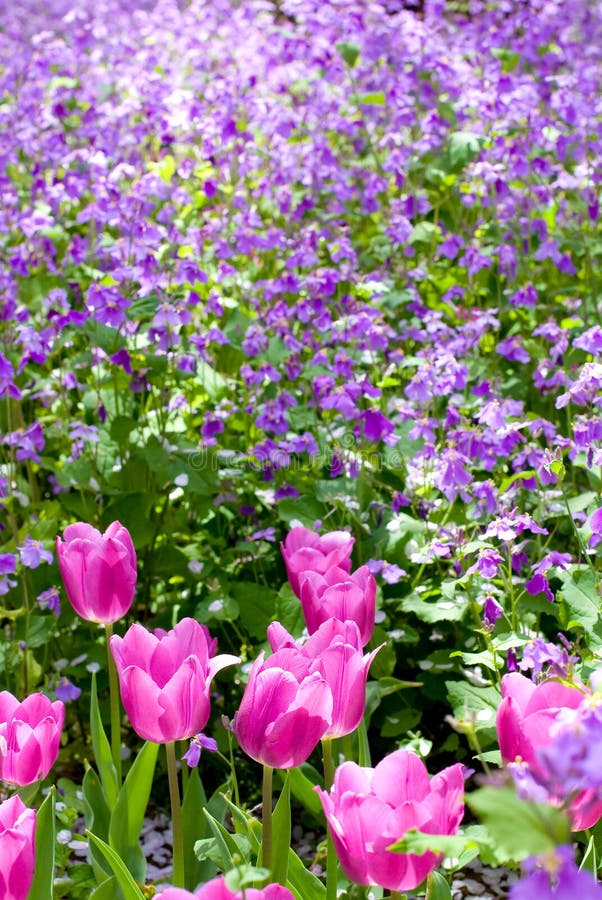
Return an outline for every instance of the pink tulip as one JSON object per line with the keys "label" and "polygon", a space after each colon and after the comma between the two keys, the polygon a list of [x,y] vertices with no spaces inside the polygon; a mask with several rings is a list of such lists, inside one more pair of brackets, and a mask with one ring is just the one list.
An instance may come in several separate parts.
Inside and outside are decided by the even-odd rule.
{"label": "pink tulip", "polygon": [[[564,709],[576,709],[586,696],[582,690],[554,681],[543,682],[536,684],[519,672],[505,674],[502,680],[502,701],[498,708],[496,720],[497,733],[503,763],[507,765],[517,762],[524,763],[545,783],[546,775],[538,758],[538,751],[554,742],[554,726]],[[593,826],[602,815],[602,801],[597,801],[593,790],[587,790],[580,793],[570,804],[573,831],[578,831]]]}
{"label": "pink tulip", "polygon": [[0,900],[27,900],[34,874],[35,848],[36,811],[26,807],[17,794],[0,804]]}
{"label": "pink tulip", "polygon": [[88,621],[106,624],[112,624],[124,616],[131,606],[135,590],[137,574],[136,554],[128,530],[117,522],[113,522],[103,534],[89,524],[79,523],[68,526],[63,533],[64,541],[57,535],[56,546],[59,567],[69,601],[77,614]]}
{"label": "pink tulip", "polygon": [[300,598],[300,586],[299,577],[303,572],[311,571],[323,574],[333,567],[338,567],[347,573],[350,568],[350,557],[355,539],[348,533],[344,531],[334,531],[321,536],[314,532],[303,527],[294,527],[287,535],[284,543],[280,545],[287,571],[290,584],[295,595]]}
{"label": "pink tulip", "polygon": [[339,737],[349,734],[357,728],[364,714],[368,670],[374,658],[383,645],[363,656],[359,630],[354,621],[341,622],[335,619],[328,619],[305,643],[297,642],[277,621],[268,627],[268,639],[274,652],[284,648],[295,648],[309,663],[309,673],[319,672],[330,687],[333,698],[333,706],[330,724],[323,738]]}
{"label": "pink tulip", "polygon": [[333,787],[329,794],[317,787],[338,857],[348,878],[360,885],[378,885],[393,891],[413,890],[437,865],[442,856],[429,852],[420,855],[396,853],[387,849],[409,830],[415,828],[430,834],[455,834],[463,817],[464,767],[457,763],[430,778],[422,761],[410,751],[398,750],[386,757],[374,768],[363,768],[352,762],[345,762],[336,770]]}
{"label": "pink tulip", "polygon": [[362,647],[369,642],[374,628],[375,616],[376,581],[367,566],[363,566],[350,574],[339,567],[333,567],[324,573],[305,571],[300,574],[300,597],[304,616],[308,630],[311,634],[324,622],[331,618],[354,621],[360,630]]}
{"label": "pink tulip", "polygon": [[266,766],[283,769],[297,767],[306,760],[330,726],[333,706],[332,691],[319,671],[311,671],[311,662],[295,647],[283,647],[266,660],[262,652],[252,666],[242,700],[234,720],[234,729],[241,747],[250,757]]}
{"label": "pink tulip", "polygon": [[64,704],[58,700],[53,702],[45,695],[41,693],[30,694],[21,704],[9,691],[1,691],[0,696],[0,780],[16,785],[24,786],[45,778],[56,761],[65,714]]}
{"label": "pink tulip", "polygon": [[294,900],[292,893],[286,888],[280,885],[272,884],[262,889],[245,888],[244,897],[242,892],[230,892],[223,875],[205,884],[194,893],[178,888],[170,888],[160,895],[161,900]]}
{"label": "pink tulip", "polygon": [[170,632],[160,631],[153,634],[137,623],[132,625],[123,638],[116,636],[111,637],[110,646],[119,675],[122,701],[133,728],[142,739],[158,743],[187,739],[200,732],[208,721],[210,710],[210,682],[218,671],[240,661],[238,657],[227,655],[211,656],[216,646],[206,627],[190,618],[184,618]]}

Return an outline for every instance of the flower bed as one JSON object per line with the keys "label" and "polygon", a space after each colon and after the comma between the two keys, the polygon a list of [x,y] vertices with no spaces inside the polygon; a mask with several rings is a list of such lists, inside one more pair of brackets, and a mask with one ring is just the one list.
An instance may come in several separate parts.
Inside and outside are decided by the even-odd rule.
{"label": "flower bed", "polygon": [[[600,780],[597,776],[602,528],[602,237],[599,214],[602,146],[602,6],[598,0],[445,3],[426,0],[416,13],[400,2],[289,0],[136,0],[23,2],[0,10],[0,191],[0,594],[2,602],[0,773],[7,784],[21,785],[25,812],[10,798],[0,835],[30,834],[32,808],[38,808],[38,861],[32,898],[51,898],[53,868],[65,897],[102,899],[146,882],[138,838],[148,798],[165,810],[174,799],[176,753],[196,765],[181,768],[187,857],[175,880],[191,890],[234,865],[227,890],[262,889],[259,825],[248,811],[260,800],[257,762],[289,771],[277,820],[286,834],[287,791],[306,831],[323,831],[326,821],[314,785],[324,786],[316,743],[325,734],[335,762],[372,768],[409,750],[423,758],[432,781],[459,764],[475,772],[465,794],[474,822],[460,826],[448,807],[430,838],[426,812],[382,830],[404,860],[423,856],[439,865],[418,890],[442,898],[457,872],[478,855],[485,866],[527,867],[512,900],[541,887],[601,892],[572,859],[595,871]],[[330,871],[327,888],[304,867],[266,875],[300,896],[361,896],[331,822],[344,873],[322,845],[315,864]],[[280,700],[259,727],[248,709],[252,690],[278,680],[305,700],[311,679],[313,722],[289,727],[289,701]],[[53,831],[70,831],[82,815],[90,832],[90,863],[75,862]],[[367,897],[414,888],[389,879],[352,851]],[[323,688],[330,643],[346,661],[344,702],[329,701]],[[196,640],[170,658],[173,671],[161,678],[139,648],[165,655],[187,623]],[[190,701],[168,716],[164,687],[184,659]],[[22,728],[35,731],[39,719],[61,742],[58,754],[38,734],[26,754]],[[284,717],[283,739],[266,751],[262,737]],[[139,801],[133,821],[123,824],[134,784]],[[168,764],[156,750],[185,738]],[[126,719],[118,704],[117,669],[122,682]],[[32,868],[26,840],[22,867]]]}

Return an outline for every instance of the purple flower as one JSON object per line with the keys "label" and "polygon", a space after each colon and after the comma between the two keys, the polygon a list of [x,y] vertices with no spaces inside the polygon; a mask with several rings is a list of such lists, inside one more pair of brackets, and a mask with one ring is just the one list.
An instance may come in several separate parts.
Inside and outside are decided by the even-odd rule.
{"label": "purple flower", "polygon": [[0,554],[0,575],[4,575],[14,573],[16,569],[16,556],[13,554]]}
{"label": "purple flower", "polygon": [[58,617],[61,613],[60,600],[58,589],[55,587],[51,587],[37,595],[37,600],[41,609],[48,609]]}
{"label": "purple flower", "polygon": [[64,703],[77,699],[81,694],[81,689],[76,686],[64,676],[61,676],[54,688],[54,692],[57,698]]}
{"label": "purple flower", "polygon": [[533,669],[532,675],[534,679],[546,665],[551,667],[551,673],[561,678],[568,678],[568,672],[570,665],[577,660],[577,657],[570,657],[566,648],[562,648],[557,645],[539,638],[534,638],[524,649],[519,668],[523,671]]}
{"label": "purple flower", "polygon": [[589,543],[591,547],[595,547],[602,542],[602,506],[590,516],[588,523],[592,533],[589,539]]}
{"label": "purple flower", "polygon": [[532,577],[530,580],[525,583],[525,589],[530,595],[534,596],[543,593],[549,602],[553,603],[555,599],[554,595],[550,588],[548,580],[545,575],[540,572]]}
{"label": "purple flower", "polygon": [[205,749],[211,752],[216,752],[218,748],[217,741],[201,732],[191,738],[188,751],[183,755],[182,760],[185,760],[190,768],[194,768],[198,765],[201,755],[202,750]]}
{"label": "purple flower", "polygon": [[407,575],[407,572],[396,564],[388,563],[384,562],[381,573],[384,581],[389,584],[397,584],[401,579]]}
{"label": "purple flower", "polygon": [[43,562],[52,563],[53,559],[53,555],[51,551],[45,549],[41,541],[35,540],[28,535],[25,540],[24,544],[18,548],[22,565],[28,568],[35,569]]}
{"label": "purple flower", "polygon": [[485,579],[492,579],[497,575],[499,565],[503,563],[503,558],[496,550],[489,548],[484,548],[479,551],[479,555],[477,561],[467,569],[467,574],[473,574],[478,571]]}
{"label": "purple flower", "polygon": [[484,601],[483,610],[483,623],[486,628],[493,628],[497,620],[503,616],[503,609],[492,596],[488,596]]}
{"label": "purple flower", "polygon": [[591,874],[586,870],[579,870],[575,865],[573,847],[559,846],[545,855],[529,858],[522,864],[526,876],[510,887],[509,900],[570,900],[602,900],[602,886],[598,885]]}

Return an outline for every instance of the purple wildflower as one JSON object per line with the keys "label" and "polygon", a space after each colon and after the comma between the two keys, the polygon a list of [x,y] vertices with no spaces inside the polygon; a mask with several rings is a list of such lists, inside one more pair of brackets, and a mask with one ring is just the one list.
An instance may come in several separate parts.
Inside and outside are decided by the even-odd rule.
{"label": "purple wildflower", "polygon": [[43,562],[52,563],[53,559],[53,555],[51,551],[45,549],[41,541],[36,540],[27,535],[24,544],[19,547],[20,558],[22,565],[28,568],[35,569]]}
{"label": "purple wildflower", "polygon": [[510,887],[509,900],[572,900],[602,900],[602,886],[598,885],[589,871],[578,869],[575,863],[573,849],[568,846],[559,846],[545,855],[529,858],[522,864],[526,876]]}
{"label": "purple wildflower", "polygon": [[58,617],[61,613],[60,600],[58,589],[55,587],[50,587],[38,595],[37,596],[37,600],[41,609],[48,609]]}
{"label": "purple wildflower", "polygon": [[205,749],[211,752],[216,752],[218,748],[217,741],[212,738],[207,736],[203,733],[200,733],[191,738],[188,751],[183,755],[182,760],[186,760],[189,767],[193,768],[197,766],[200,760],[202,750]]}

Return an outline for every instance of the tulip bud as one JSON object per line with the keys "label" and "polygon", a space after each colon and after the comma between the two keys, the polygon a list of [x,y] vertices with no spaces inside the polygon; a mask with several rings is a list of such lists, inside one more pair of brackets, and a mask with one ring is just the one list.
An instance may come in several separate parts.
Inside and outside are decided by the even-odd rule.
{"label": "tulip bud", "polygon": [[116,521],[111,524],[103,534],[89,524],[77,523],[66,527],[63,536],[64,540],[57,536],[56,547],[59,566],[69,601],[77,614],[86,620],[98,623],[112,624],[124,616],[132,604],[136,585],[137,567],[135,550],[128,530]]}

